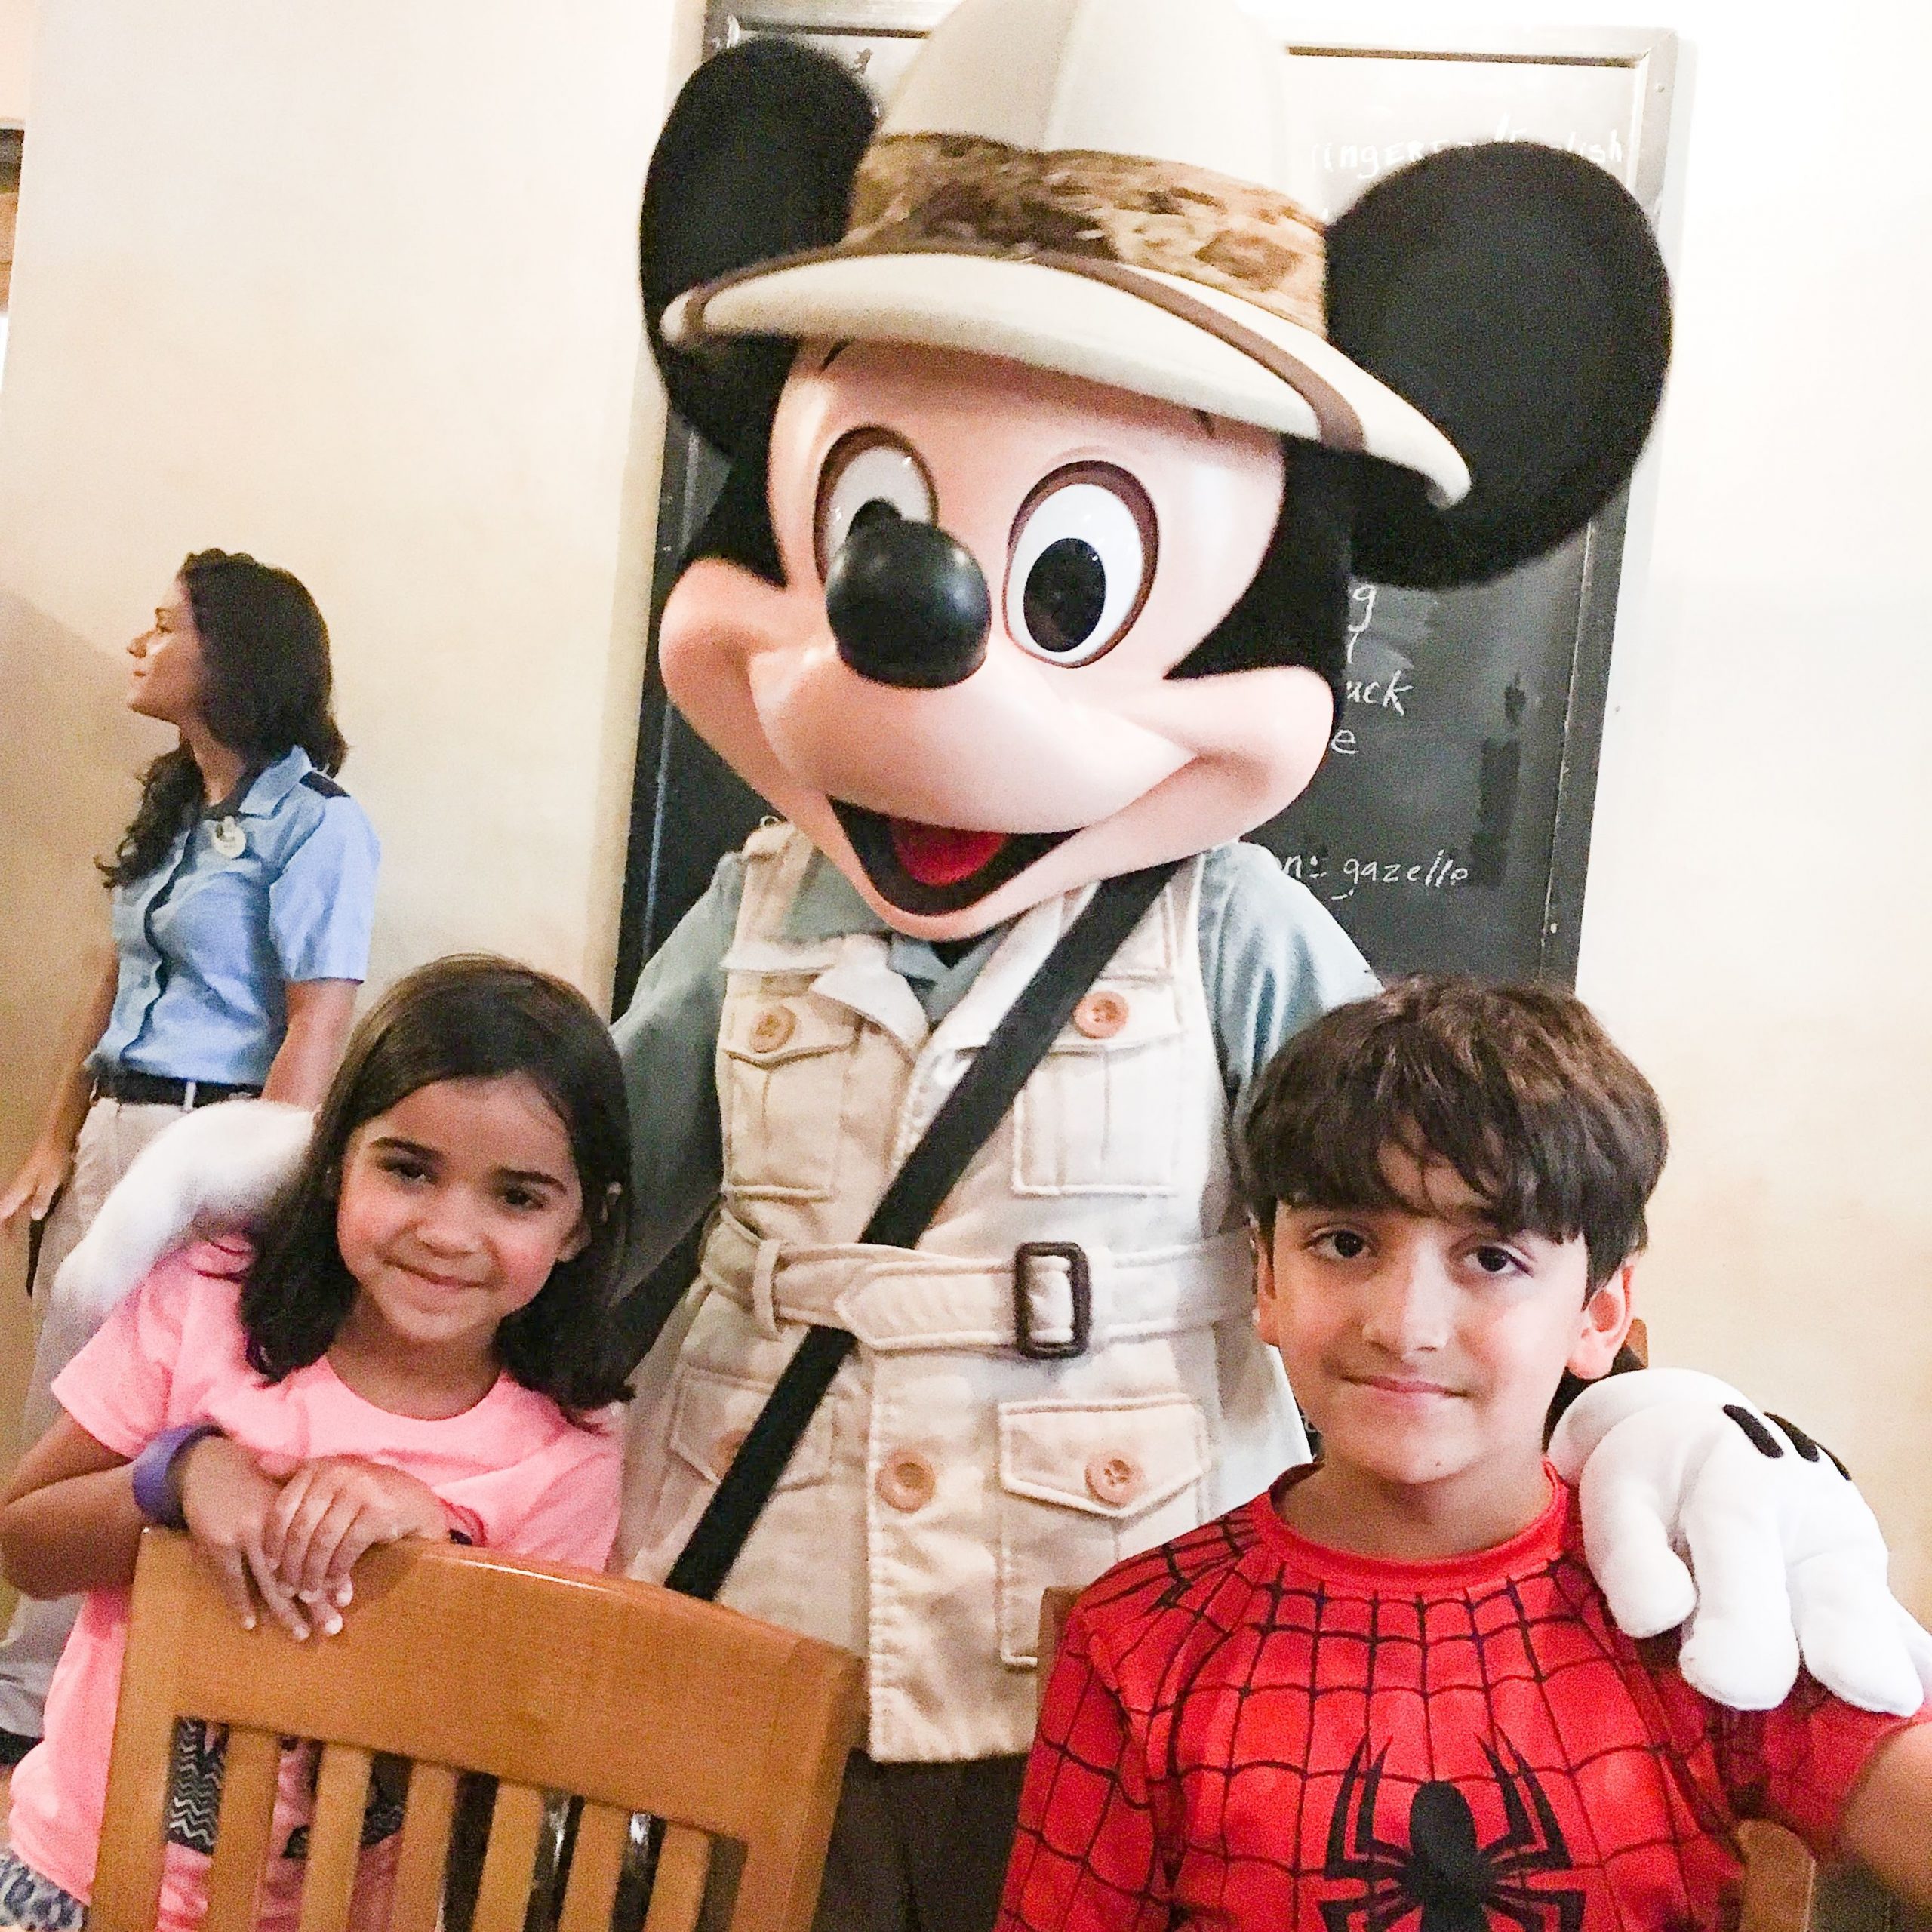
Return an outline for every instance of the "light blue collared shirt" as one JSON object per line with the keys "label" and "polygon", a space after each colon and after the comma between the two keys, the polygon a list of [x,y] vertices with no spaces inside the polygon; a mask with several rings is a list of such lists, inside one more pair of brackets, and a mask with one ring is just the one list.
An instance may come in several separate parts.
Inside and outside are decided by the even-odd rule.
{"label": "light blue collared shirt", "polygon": [[380,846],[361,808],[297,747],[257,774],[237,806],[209,808],[179,835],[155,871],[112,891],[112,927],[118,958],[117,992],[108,1025],[88,1063],[97,1072],[114,1066],[175,1079],[260,1087],[285,1034],[287,984],[322,979],[360,981],[366,976]]}
{"label": "light blue collared shirt", "polygon": [[[645,968],[630,1006],[614,1026],[629,1089],[635,1162],[629,1268],[639,1278],[656,1264],[715,1199],[721,1178],[721,1132],[714,1066],[726,986],[722,961],[732,943],[743,888],[743,860],[736,852],[721,859],[710,886]],[[1251,1081],[1285,1038],[1331,1008],[1373,992],[1377,983],[1371,969],[1326,908],[1261,847],[1237,843],[1205,854],[1198,924],[1201,960],[1231,1118],[1238,1117]],[[1005,929],[996,929],[949,967],[928,943],[892,933],[828,859],[813,855],[786,917],[785,937],[804,942],[859,931],[887,935],[890,965],[906,979],[934,1026],[963,998]]]}

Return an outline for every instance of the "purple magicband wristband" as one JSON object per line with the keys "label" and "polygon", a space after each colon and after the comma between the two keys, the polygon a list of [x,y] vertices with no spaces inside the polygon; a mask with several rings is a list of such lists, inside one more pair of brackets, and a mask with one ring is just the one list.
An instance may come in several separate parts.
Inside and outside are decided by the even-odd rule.
{"label": "purple magicband wristband", "polygon": [[177,1530],[186,1527],[176,1474],[179,1460],[189,1447],[206,1438],[223,1433],[217,1425],[205,1421],[177,1426],[161,1432],[147,1444],[132,1463],[132,1486],[134,1500],[143,1516],[150,1523]]}

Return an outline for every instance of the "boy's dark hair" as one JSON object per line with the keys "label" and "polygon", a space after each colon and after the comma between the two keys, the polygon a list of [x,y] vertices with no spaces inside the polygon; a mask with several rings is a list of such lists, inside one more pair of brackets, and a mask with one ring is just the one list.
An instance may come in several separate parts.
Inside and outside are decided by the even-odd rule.
{"label": "boy's dark hair", "polygon": [[1423,1166],[1444,1163],[1460,1175],[1500,1228],[1562,1241],[1583,1237],[1592,1289],[1646,1241],[1645,1207],[1663,1166],[1668,1143],[1663,1111],[1651,1085],[1574,995],[1540,985],[1492,985],[1454,976],[1417,976],[1325,1015],[1282,1047],[1257,1082],[1241,1135],[1242,1174],[1249,1206],[1265,1235],[1272,1232],[1277,1205],[1360,1211],[1417,1205],[1397,1193],[1380,1164],[1383,1149],[1396,1144]]}
{"label": "boy's dark hair", "polygon": [[[306,587],[292,574],[243,554],[211,549],[189,554],[177,573],[201,645],[205,685],[200,708],[208,729],[221,743],[240,755],[250,776],[300,745],[319,771],[332,775],[340,769],[348,749],[333,715],[331,671],[327,625]],[[144,878],[163,862],[175,838],[205,808],[202,774],[184,745],[162,755],[147,768],[136,814],[112,860],[100,866],[109,888]]]}
{"label": "boy's dark hair", "polygon": [[625,1396],[628,1389],[600,1359],[625,1247],[630,1168],[629,1115],[622,1069],[605,1023],[579,992],[561,980],[503,958],[473,954],[448,957],[420,968],[394,986],[358,1026],[320,1110],[302,1168],[256,1231],[257,1259],[240,1297],[249,1365],[273,1381],[318,1359],[331,1344],[353,1304],[357,1284],[343,1263],[335,1234],[343,1158],[353,1132],[423,1087],[439,1081],[524,1075],[540,1090],[566,1128],[590,1238],[579,1255],[558,1263],[535,1299],[498,1327],[497,1356],[514,1379],[575,1415]]}

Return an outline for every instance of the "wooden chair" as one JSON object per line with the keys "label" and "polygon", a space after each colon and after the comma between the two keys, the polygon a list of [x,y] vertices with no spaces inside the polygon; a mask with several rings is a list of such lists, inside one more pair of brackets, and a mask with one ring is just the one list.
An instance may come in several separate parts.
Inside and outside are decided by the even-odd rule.
{"label": "wooden chair", "polygon": [[301,1912],[301,1932],[341,1932],[347,1921],[372,1755],[395,1753],[411,1761],[392,1907],[392,1932],[436,1932],[459,1772],[483,1770],[500,1780],[479,1889],[474,1932],[521,1932],[548,1792],[584,1798],[558,1932],[605,1932],[635,1811],[666,1820],[646,1932],[687,1932],[697,1923],[715,1838],[744,1847],[731,1932],[804,1932],[811,1921],[846,1756],[860,1734],[861,1668],[844,1651],[650,1586],[478,1551],[417,1543],[372,1552],[356,1569],[356,1599],[340,1635],[297,1644],[270,1623],[245,1632],[225,1605],[208,1561],[185,1537],[149,1530],[142,1540],[90,1926],[94,1932],[146,1932],[155,1924],[172,1737],[177,1718],[192,1715],[230,1727],[211,1887],[207,1932],[248,1932],[268,1842],[282,1737],[323,1743]]}

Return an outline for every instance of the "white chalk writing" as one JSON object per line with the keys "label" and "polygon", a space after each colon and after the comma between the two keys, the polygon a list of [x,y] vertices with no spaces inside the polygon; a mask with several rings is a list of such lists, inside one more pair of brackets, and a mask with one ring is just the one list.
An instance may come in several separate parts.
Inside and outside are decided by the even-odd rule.
{"label": "white chalk writing", "polygon": [[1444,891],[1463,885],[1469,878],[1469,870],[1451,851],[1438,847],[1431,858],[1423,860],[1399,857],[1349,855],[1338,860],[1321,848],[1283,855],[1280,862],[1288,876],[1322,889],[1331,900],[1337,903],[1352,897],[1358,888],[1408,886],[1428,891]]}
{"label": "white chalk writing", "polygon": [[[1308,150],[1313,167],[1324,176],[1343,177],[1364,183],[1451,147],[1475,144],[1471,140],[1434,140],[1352,142],[1317,141]],[[1622,134],[1613,127],[1597,138],[1571,129],[1560,140],[1515,125],[1506,109],[1493,130],[1481,138],[1500,141],[1546,140],[1549,145],[1561,146],[1620,174],[1627,156]]]}

